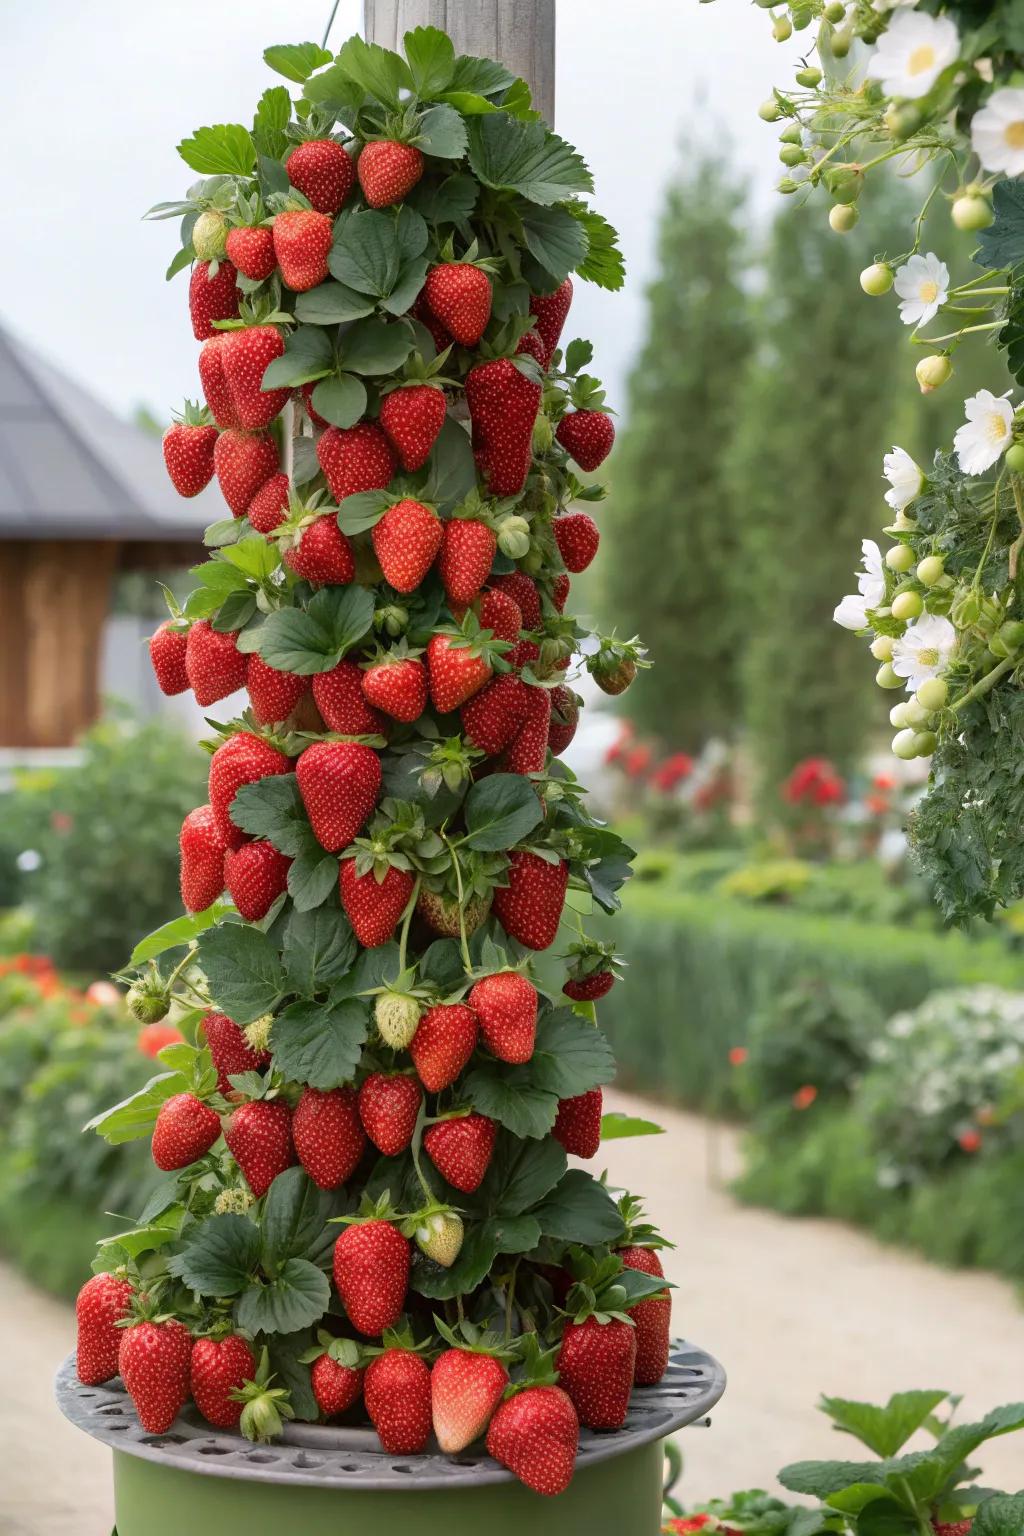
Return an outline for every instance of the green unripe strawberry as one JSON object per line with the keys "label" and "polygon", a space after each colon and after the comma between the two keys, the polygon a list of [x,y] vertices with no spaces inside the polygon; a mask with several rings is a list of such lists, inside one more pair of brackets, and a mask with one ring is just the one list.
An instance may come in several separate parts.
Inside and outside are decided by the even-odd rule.
{"label": "green unripe strawberry", "polygon": [[798,84],[806,88],[813,88],[820,84],[822,77],[822,71],[813,65],[802,68],[796,72],[795,78]]}
{"label": "green unripe strawberry", "polygon": [[786,144],[780,149],[778,157],[781,163],[791,168],[795,167],[806,162],[807,158],[806,152],[800,145]]}
{"label": "green unripe strawberry", "polygon": [[892,289],[894,281],[893,269],[885,262],[876,262],[862,271],[860,275],[860,284],[864,292],[871,296],[882,296]]}
{"label": "green unripe strawberry", "polygon": [[908,572],[915,564],[914,552],[909,544],[897,544],[888,550],[885,557],[885,563],[890,570],[900,573]]}
{"label": "green unripe strawberry", "polygon": [[758,114],[763,121],[770,122],[776,122],[782,115],[781,108],[774,97],[768,99],[762,103],[758,110]]}
{"label": "green unripe strawberry", "polygon": [[453,1264],[461,1249],[464,1235],[464,1224],[456,1212],[448,1210],[435,1212],[424,1220],[424,1224],[416,1228],[415,1237],[416,1244],[426,1256],[446,1268]]}
{"label": "green unripe strawberry", "polygon": [[952,205],[951,216],[955,227],[962,231],[975,232],[988,228],[994,222],[994,213],[990,202],[983,196],[976,194],[966,194],[957,198]]}
{"label": "green unripe strawberry", "polygon": [[127,1007],[134,1018],[143,1023],[157,1022],[167,1015],[170,1005],[170,999],[166,992],[143,981],[135,984],[129,989],[126,998]]}
{"label": "green unripe strawberry", "polygon": [[870,651],[873,657],[880,662],[890,662],[893,654],[893,641],[890,636],[878,636],[871,642]]}
{"label": "green unripe strawberry", "polygon": [[935,751],[937,744],[936,734],[932,731],[923,731],[916,734],[914,738],[915,755],[919,757],[931,756]]}
{"label": "green unripe strawberry", "polygon": [[375,1006],[375,1022],[381,1038],[394,1049],[403,1049],[408,1046],[416,1032],[421,1014],[420,1006],[415,998],[400,993],[384,992],[377,999]]}
{"label": "green unripe strawberry", "polygon": [[901,729],[905,727],[910,723],[907,717],[907,703],[902,701],[890,709],[889,714],[889,719],[892,726],[897,729]]}
{"label": "green unripe strawberry", "polygon": [[890,663],[885,663],[877,670],[875,679],[878,686],[887,689],[896,689],[904,686],[904,680],[898,676]]}
{"label": "green unripe strawberry", "polygon": [[931,713],[943,709],[948,699],[948,686],[942,678],[934,677],[925,680],[916,691],[915,698],[920,705],[927,711]]}
{"label": "green unripe strawberry", "polygon": [[1024,474],[1024,443],[1013,443],[1007,450],[1005,456],[1006,466],[1015,474]]}
{"label": "green unripe strawberry", "polygon": [[859,212],[853,204],[838,203],[830,209],[829,218],[830,226],[835,233],[848,233],[854,228],[859,218]]}
{"label": "green unripe strawberry", "polygon": [[915,133],[921,122],[920,110],[908,103],[890,103],[884,115],[884,122],[892,137],[898,142],[903,142]]}
{"label": "green unripe strawberry", "polygon": [[915,573],[918,580],[927,587],[933,586],[940,581],[944,574],[944,558],[939,555],[932,555],[924,558],[918,562]]}
{"label": "green unripe strawberry", "polygon": [[894,618],[905,621],[911,620],[919,616],[923,610],[923,600],[920,593],[912,590],[908,590],[897,594],[892,601],[891,610]]}
{"label": "green unripe strawberry", "polygon": [[911,760],[918,755],[917,744],[917,734],[911,727],[899,731],[892,741],[892,752],[899,758],[903,760]]}
{"label": "green unripe strawberry", "polygon": [[198,261],[218,261],[224,257],[228,230],[227,222],[222,213],[211,209],[201,213],[193,226],[192,243]]}
{"label": "green unripe strawberry", "polygon": [[788,17],[780,16],[774,22],[772,30],[774,39],[779,42],[786,42],[792,35],[793,29]]}
{"label": "green unripe strawberry", "polygon": [[841,23],[845,18],[845,5],[839,0],[831,0],[825,7],[823,13],[825,20],[833,24]]}

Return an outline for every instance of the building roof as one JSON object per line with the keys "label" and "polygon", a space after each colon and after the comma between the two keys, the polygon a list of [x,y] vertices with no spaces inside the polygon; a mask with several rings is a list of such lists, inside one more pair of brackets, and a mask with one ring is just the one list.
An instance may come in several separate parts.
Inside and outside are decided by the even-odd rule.
{"label": "building roof", "polygon": [[179,497],[166,474],[159,439],[126,422],[0,326],[0,539],[50,539],[196,542],[207,525],[226,514],[215,484],[188,501]]}

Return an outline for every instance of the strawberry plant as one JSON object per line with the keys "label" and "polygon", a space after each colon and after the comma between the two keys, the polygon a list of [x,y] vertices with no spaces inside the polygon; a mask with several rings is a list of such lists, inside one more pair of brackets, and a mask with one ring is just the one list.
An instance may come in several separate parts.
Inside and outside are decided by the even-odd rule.
{"label": "strawberry plant", "polygon": [[[404,57],[351,38],[335,56],[310,44],[267,49],[266,62],[300,89],[269,87],[252,123],[200,128],[178,150],[202,180],[152,214],[182,221],[169,277],[191,266],[189,303],[207,412],[188,407],[166,436],[168,471],[186,496],[215,475],[228,508],[206,534],[207,558],[151,646],[158,684],[211,707],[244,685],[250,705],[238,718],[211,722],[208,802],[187,814],[180,834],[182,915],[138,944],[125,978],[150,1024],[172,1007],[184,1036],[160,1050],[161,1073],[91,1124],[111,1144],[148,1137],[163,1180],[133,1229],[102,1242],[96,1267],[132,1288],[120,1349],[123,1376],[145,1423],[165,1427],[189,1393],[210,1421],[265,1439],[290,1417],[368,1416],[389,1452],[421,1451],[433,1426],[452,1452],[480,1438],[531,1487],[556,1495],[571,1479],[580,1422],[621,1426],[635,1380],[653,1383],[667,1368],[669,1309],[656,1232],[567,1154],[596,1157],[613,1058],[594,1011],[619,974],[614,947],[585,935],[585,916],[616,911],[633,852],[588,810],[583,789],[560,759],[579,714],[571,683],[585,667],[606,692],[621,693],[647,661],[639,639],[594,635],[565,612],[570,573],[588,565],[598,544],[598,485],[580,481],[609,453],[615,429],[583,340],[559,350],[576,278],[618,288],[623,270],[613,231],[586,201],[592,179],[580,155],[536,118],[525,85],[493,60],[458,57],[440,30],[407,33]],[[541,984],[536,955],[558,956],[554,991]],[[592,1375],[612,1361],[615,1380],[595,1396]],[[82,1308],[105,1319],[112,1289]]]}

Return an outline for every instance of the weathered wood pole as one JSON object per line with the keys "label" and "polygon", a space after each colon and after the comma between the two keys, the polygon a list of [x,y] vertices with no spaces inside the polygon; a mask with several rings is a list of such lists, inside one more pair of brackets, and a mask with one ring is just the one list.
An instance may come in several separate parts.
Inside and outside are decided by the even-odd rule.
{"label": "weathered wood pole", "polygon": [[550,126],[554,123],[555,93],[555,0],[364,0],[364,34],[367,40],[400,52],[404,33],[418,26],[436,26],[451,35],[457,52],[493,58],[503,63],[530,85],[534,105]]}

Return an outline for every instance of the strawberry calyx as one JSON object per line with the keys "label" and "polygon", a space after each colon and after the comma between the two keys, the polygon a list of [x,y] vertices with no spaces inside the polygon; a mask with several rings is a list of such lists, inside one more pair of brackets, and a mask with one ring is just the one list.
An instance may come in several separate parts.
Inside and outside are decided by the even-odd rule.
{"label": "strawberry calyx", "polygon": [[563,959],[570,961],[568,976],[571,980],[582,981],[598,973],[610,972],[617,980],[621,978],[626,963],[612,942],[603,942],[585,935],[580,940],[570,945]]}
{"label": "strawberry calyx", "polygon": [[421,809],[408,802],[399,801],[389,798],[381,802],[365,834],[355,839],[340,855],[341,860],[355,859],[357,877],[372,873],[378,883],[382,883],[391,867],[410,873],[417,868],[421,860],[436,857],[443,845],[436,832],[428,832]]}
{"label": "strawberry calyx", "polygon": [[451,1347],[464,1353],[496,1359],[506,1363],[519,1359],[520,1349],[516,1343],[507,1342],[498,1334],[487,1330],[467,1319],[462,1319],[453,1328],[435,1313],[433,1319],[435,1329],[441,1339]]}
{"label": "strawberry calyx", "polygon": [[381,398],[397,390],[425,385],[441,390],[458,388],[459,383],[457,379],[444,376],[442,371],[450,356],[453,349],[451,344],[427,361],[417,349],[405,360],[400,377],[385,382],[381,389]]}
{"label": "strawberry calyx", "polygon": [[433,630],[434,635],[450,637],[450,649],[465,657],[485,659],[495,673],[511,669],[505,655],[513,648],[508,642],[497,639],[493,630],[482,628],[476,614],[470,608],[458,624],[440,625]]}
{"label": "strawberry calyx", "polygon": [[527,1332],[519,1342],[518,1351],[519,1358],[512,1377],[502,1397],[507,1400],[531,1388],[556,1385],[559,1378],[556,1362],[560,1344],[544,1351],[535,1332]]}
{"label": "strawberry calyx", "polygon": [[398,1226],[408,1218],[396,1209],[391,1201],[389,1190],[385,1190],[375,1200],[364,1191],[356,1212],[351,1214],[329,1218],[330,1224],[351,1226],[383,1221]]}
{"label": "strawberry calyx", "polygon": [[213,415],[207,406],[186,399],[180,412],[172,412],[172,423],[188,427],[202,427],[214,425]]}
{"label": "strawberry calyx", "polygon": [[380,1344],[364,1345],[364,1353],[367,1359],[378,1357],[392,1350],[396,1350],[421,1356],[429,1356],[436,1353],[436,1344],[432,1335],[417,1340],[408,1319],[403,1316],[394,1326],[383,1331]]}
{"label": "strawberry calyx", "polygon": [[153,1282],[144,1289],[137,1289],[127,1300],[127,1305],[123,1315],[115,1321],[114,1326],[118,1328],[127,1329],[142,1323],[151,1323],[159,1325],[174,1321],[182,1322],[176,1313],[163,1307],[162,1302],[166,1292],[167,1282],[161,1279]]}
{"label": "strawberry calyx", "polygon": [[675,1248],[675,1244],[663,1236],[657,1228],[647,1220],[642,1202],[627,1191],[620,1198],[618,1204],[619,1211],[624,1223],[624,1233],[617,1243],[617,1248],[622,1249],[630,1247],[646,1248],[654,1250]]}
{"label": "strawberry calyx", "polygon": [[284,520],[265,537],[278,542],[282,550],[294,549],[300,545],[303,532],[322,517],[338,510],[325,504],[327,496],[326,488],[318,488],[305,497],[292,488],[289,496],[288,511]]}
{"label": "strawberry calyx", "polygon": [[294,1419],[296,1415],[287,1388],[271,1386],[276,1377],[270,1370],[268,1348],[263,1348],[254,1378],[244,1381],[241,1387],[232,1389],[228,1395],[232,1401],[243,1404],[239,1427],[246,1438],[258,1443],[268,1443],[282,1433],[284,1421]]}
{"label": "strawberry calyx", "polygon": [[571,382],[568,392],[568,398],[574,409],[610,415],[616,414],[606,402],[606,394],[599,380],[593,376],[582,374]]}
{"label": "strawberry calyx", "polygon": [[283,329],[296,324],[295,316],[280,308],[280,287],[274,279],[268,286],[268,292],[240,301],[238,317],[211,322],[217,329],[226,332],[243,330],[255,327],[272,326]]}
{"label": "strawberry calyx", "polygon": [[325,1355],[337,1364],[351,1370],[356,1370],[365,1365],[368,1355],[366,1348],[359,1342],[350,1338],[336,1336],[323,1329],[317,1329],[317,1342],[298,1356],[299,1363],[310,1364]]}
{"label": "strawberry calyx", "polygon": [[471,782],[476,766],[484,760],[485,754],[468,743],[460,735],[436,741],[412,744],[411,750],[417,755],[425,758],[423,765],[416,770],[422,790],[432,799],[444,788],[455,794]]}

